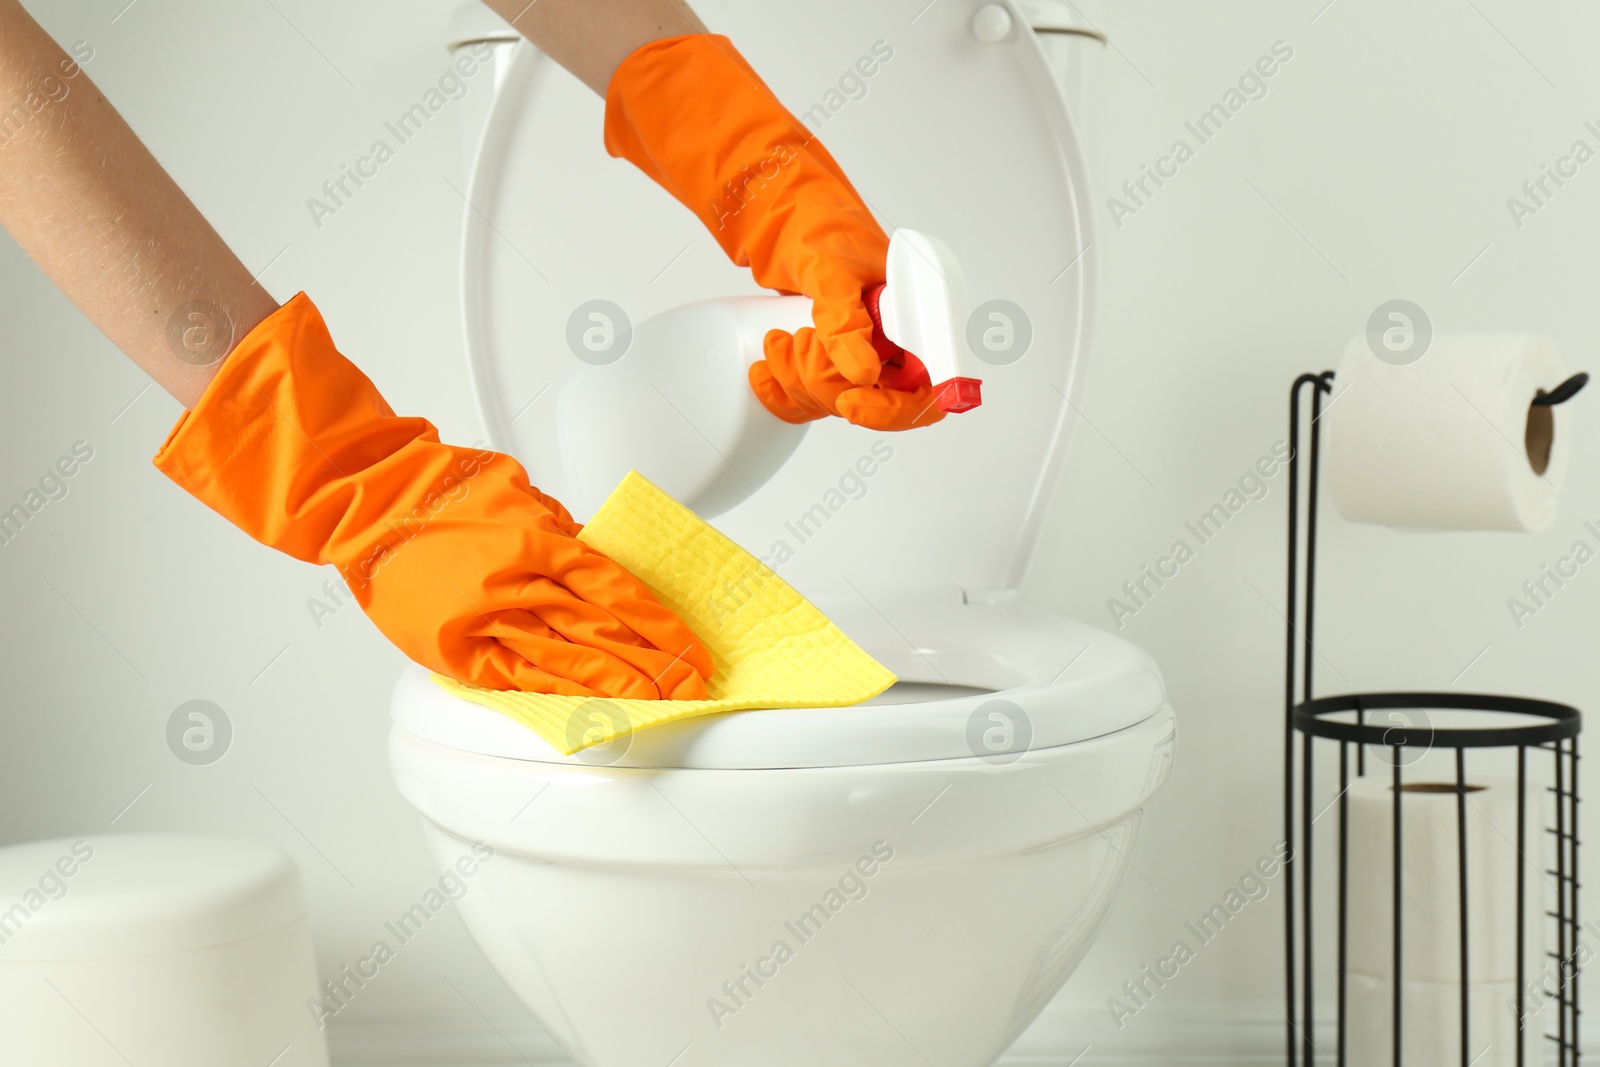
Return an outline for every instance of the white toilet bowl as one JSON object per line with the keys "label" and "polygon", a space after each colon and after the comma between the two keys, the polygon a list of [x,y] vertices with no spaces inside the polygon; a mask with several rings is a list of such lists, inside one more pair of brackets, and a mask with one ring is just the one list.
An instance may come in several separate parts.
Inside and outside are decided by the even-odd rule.
{"label": "white toilet bowl", "polygon": [[[421,813],[438,860],[450,863],[480,840],[498,853],[458,908],[481,949],[554,1037],[588,1067],[928,1067],[990,1064],[1040,1012],[1079,962],[1115,900],[1135,843],[1142,806],[1167,775],[1174,723],[1156,665],[1123,639],[1021,604],[1016,591],[1034,553],[1077,419],[1093,289],[1088,196],[1073,130],[1043,54],[1015,4],[950,0],[915,11],[845,0],[698,0],[696,10],[734,41],[807,127],[819,133],[883,222],[938,235],[959,259],[976,309],[966,337],[985,362],[982,407],[909,434],[878,434],[831,419],[815,423],[780,469],[715,523],[796,586],[902,680],[881,698],[854,708],[751,711],[644,730],[616,748],[562,756],[512,719],[447,694],[416,668],[395,689],[390,759],[400,791]],[[563,385],[587,364],[566,337],[598,304],[634,323],[691,301],[753,292],[690,214],[600,147],[601,101],[527,46],[511,54],[473,169],[463,246],[463,301],[469,362],[491,443],[524,461],[534,482],[585,518],[596,502],[579,478],[557,413]],[[705,447],[660,381],[661,418],[638,419],[637,440],[619,442],[647,478],[677,449]]]}
{"label": "white toilet bowl", "polygon": [[556,1039],[584,1065],[808,1065],[977,1067],[992,1062],[1042,1010],[1080,961],[1113,903],[1137,835],[1141,806],[1167,776],[1174,722],[1157,673],[1144,654],[1117,638],[1025,607],[923,603],[915,613],[888,606],[927,658],[920,671],[904,663],[904,645],[869,648],[896,667],[904,681],[871,705],[845,709],[760,711],[674,724],[639,734],[625,753],[562,757],[511,719],[448,696],[419,668],[402,677],[394,697],[390,760],[402,794],[424,814],[436,859],[446,864],[479,840],[498,853],[483,869],[483,890],[460,902],[463,919],[490,960]]}

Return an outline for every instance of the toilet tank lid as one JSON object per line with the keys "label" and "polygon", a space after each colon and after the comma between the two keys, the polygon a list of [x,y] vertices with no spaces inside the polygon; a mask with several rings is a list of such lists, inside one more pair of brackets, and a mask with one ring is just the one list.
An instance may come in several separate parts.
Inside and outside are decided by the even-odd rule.
{"label": "toilet tank lid", "polygon": [[212,947],[269,933],[305,917],[306,906],[297,866],[283,851],[264,843],[221,836],[172,833],[92,834],[0,847],[0,966],[17,961],[110,959]]}

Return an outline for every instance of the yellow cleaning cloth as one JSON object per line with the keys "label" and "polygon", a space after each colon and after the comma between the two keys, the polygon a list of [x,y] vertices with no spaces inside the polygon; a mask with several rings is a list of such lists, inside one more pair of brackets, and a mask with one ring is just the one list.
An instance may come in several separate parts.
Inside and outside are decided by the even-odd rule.
{"label": "yellow cleaning cloth", "polygon": [[896,677],[867,654],[776,573],[639,474],[631,471],[578,536],[636,575],[706,643],[716,670],[707,684],[709,699],[694,701],[611,699],[483,689],[435,675],[434,680],[449,692],[505,714],[531,728],[563,755],[651,726],[714,713],[762,708],[847,706],[876,696],[894,683]]}

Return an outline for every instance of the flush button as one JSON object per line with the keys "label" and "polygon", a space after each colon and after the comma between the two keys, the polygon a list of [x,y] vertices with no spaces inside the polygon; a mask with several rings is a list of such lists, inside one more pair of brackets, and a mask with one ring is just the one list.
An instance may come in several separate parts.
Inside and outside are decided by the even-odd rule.
{"label": "flush button", "polygon": [[1001,4],[991,3],[978,8],[972,20],[972,32],[978,41],[988,44],[999,43],[1010,36],[1013,24],[1011,13]]}

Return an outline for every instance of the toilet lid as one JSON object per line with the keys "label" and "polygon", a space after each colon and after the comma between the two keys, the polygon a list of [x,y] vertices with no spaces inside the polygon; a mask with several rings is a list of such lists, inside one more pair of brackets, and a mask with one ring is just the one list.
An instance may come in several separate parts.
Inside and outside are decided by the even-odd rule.
{"label": "toilet lid", "polygon": [[[1091,292],[1092,257],[1084,175],[1068,116],[1039,44],[1013,5],[950,0],[924,7],[823,0],[799,6],[774,0],[713,0],[695,4],[713,30],[729,35],[786,105],[822,138],[888,231],[900,225],[937,236],[952,248],[963,267],[975,316],[967,336],[986,365],[982,407],[910,433],[885,435],[830,418],[814,424],[781,470],[749,499],[715,519],[718,527],[760,557],[783,559],[783,576],[813,600],[840,592],[872,600],[892,591],[935,588],[973,593],[1016,587],[1032,550],[1074,425]],[[556,402],[564,379],[582,365],[568,346],[569,321],[590,301],[609,300],[634,324],[679,305],[714,297],[760,293],[746,271],[732,266],[697,220],[629,164],[609,157],[602,146],[603,101],[529,45],[515,51],[487,127],[468,193],[463,250],[463,303],[470,368],[492,445],[523,460],[535,485],[572,504],[557,435]],[[1013,22],[1005,38],[986,44],[972,30],[978,8],[1005,7]],[[649,477],[655,438],[640,426],[636,468]]]}
{"label": "toilet lid", "polygon": [[445,692],[422,667],[410,667],[397,684],[391,704],[391,719],[401,730],[448,748],[503,758],[596,767],[751,769],[843,767],[978,758],[1001,767],[1027,754],[1115,733],[1157,714],[1167,703],[1162,677],[1149,655],[1121,638],[1035,608],[1017,604],[971,605],[952,597],[918,594],[884,596],[882,614],[843,602],[821,604],[847,633],[902,679],[890,692],[863,704],[839,708],[754,710],[688,719],[652,727],[608,748],[561,755],[530,729],[506,715]]}

